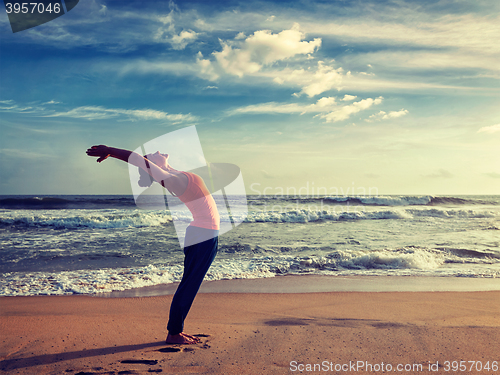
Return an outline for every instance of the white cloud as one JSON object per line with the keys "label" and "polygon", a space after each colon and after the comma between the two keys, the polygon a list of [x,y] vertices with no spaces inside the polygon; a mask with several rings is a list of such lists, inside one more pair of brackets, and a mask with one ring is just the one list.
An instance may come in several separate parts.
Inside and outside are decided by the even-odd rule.
{"label": "white cloud", "polygon": [[229,115],[245,114],[258,113],[279,113],[283,114],[298,113],[306,113],[311,106],[307,106],[295,103],[284,104],[280,103],[270,102],[256,105],[251,105],[244,107],[238,108],[229,112]]}
{"label": "white cloud", "polygon": [[405,109],[401,109],[400,111],[392,111],[382,117],[383,120],[393,118],[397,118],[405,115],[409,113],[409,111]]}
{"label": "white cloud", "polygon": [[214,26],[216,25],[211,25],[206,23],[205,20],[203,20],[199,18],[197,18],[194,22],[193,24],[197,29],[205,31],[213,31],[215,27]]}
{"label": "white cloud", "polygon": [[206,78],[211,81],[213,81],[217,80],[220,76],[216,71],[210,60],[206,59],[204,59],[202,53],[198,52],[196,59],[196,63],[202,76]]}
{"label": "white cloud", "polygon": [[302,115],[308,113],[318,113],[315,117],[321,118],[327,122],[336,122],[345,120],[354,114],[367,109],[374,105],[378,105],[382,102],[383,98],[379,97],[375,99],[369,98],[358,101],[348,105],[339,105],[334,97],[324,97],[311,104],[307,105],[296,103],[291,103],[287,104],[272,102],[238,108],[228,113],[230,115],[257,113],[269,113],[290,114],[297,113]]}
{"label": "white cloud", "polygon": [[[258,79],[265,82],[273,82],[276,84],[289,86],[293,88],[299,87],[302,91],[292,94],[297,97],[305,94],[310,97],[318,95],[332,89],[339,90],[345,87],[345,81],[349,87],[353,87],[357,89],[361,86],[361,82],[354,80],[343,80],[351,77],[350,71],[345,74],[342,68],[336,68],[319,61],[316,66],[308,69],[292,69],[288,67],[281,69],[273,67],[264,69],[258,64],[254,65],[254,73],[250,73],[249,65],[247,64],[244,76],[252,78],[253,83]],[[136,60],[122,65],[117,70],[122,74],[128,74],[132,72],[146,74],[154,74],[197,75],[202,78],[213,82],[225,76],[230,76],[221,67],[218,63],[204,57],[202,53],[198,51],[195,63],[185,62],[175,62]],[[104,65],[99,68],[103,69],[116,71],[117,67],[113,64]],[[350,101],[357,97],[348,95]],[[368,84],[364,88],[374,86]]]}
{"label": "white cloud", "polygon": [[[106,5],[100,4],[104,0],[93,0],[79,3],[77,13],[73,13],[71,20],[60,18],[57,23],[49,23],[43,28],[33,28],[24,33],[20,42],[33,41],[43,44],[48,44],[62,49],[80,46],[92,47],[98,50],[105,50],[109,52],[123,52],[135,50],[139,47],[153,43],[166,43],[176,50],[182,50],[190,43],[198,39],[201,33],[194,30],[204,30],[208,27],[199,19],[195,10],[189,9],[182,12],[171,0],[169,4],[170,10],[168,14],[153,10],[141,9],[132,10],[128,7],[115,7],[110,12]],[[82,33],[82,26],[86,27],[86,32]]]}
{"label": "white cloud", "polygon": [[319,61],[317,69],[314,71],[301,69],[291,71],[287,77],[283,79],[283,82],[288,82],[298,86],[302,86],[302,90],[294,96],[300,96],[301,94],[305,94],[310,97],[318,95],[333,88],[340,89],[340,85],[342,81],[343,73],[343,68],[334,69],[332,66],[326,65],[321,61]]}
{"label": "white cloud", "polygon": [[[123,72],[146,72],[193,75],[212,81],[227,77],[251,78],[239,83],[264,83],[267,79],[277,84],[286,85],[299,90],[293,95],[313,97],[334,89],[345,89],[369,92],[377,92],[440,89],[473,91],[475,87],[443,84],[435,80],[426,82],[420,78],[413,80],[408,76],[390,79],[377,77],[373,73],[359,72],[355,73],[345,72],[342,67],[329,61],[318,62],[316,66],[304,64],[322,44],[322,40],[318,38],[307,41],[303,30],[313,31],[319,35],[334,35],[338,31],[356,39],[384,39],[383,43],[390,44],[402,37],[386,31],[387,22],[367,21],[366,28],[374,27],[374,36],[369,31],[357,30],[360,25],[354,20],[346,19],[346,31],[340,25],[326,24],[321,20],[317,21],[323,27],[303,21],[306,27],[299,30],[299,25],[278,32],[267,30],[251,31],[239,29],[234,39],[220,40],[221,50],[210,53],[200,51],[193,62],[176,63],[164,61],[149,61],[131,62],[119,68]],[[479,58],[465,51],[448,50],[405,52],[379,52],[364,54],[347,54],[342,57],[342,66],[370,66],[374,62],[378,68],[377,75],[384,68],[396,66],[407,70],[427,68],[438,69],[449,66],[464,67],[493,67],[498,60],[492,56]],[[206,23],[198,18],[190,23],[182,22],[185,30],[177,35],[174,30],[173,9],[169,15],[157,18],[164,24],[169,36],[174,48],[184,48],[186,44],[200,36],[188,27],[196,27],[196,22]],[[236,23],[241,22],[243,15],[249,16],[251,27],[265,27],[265,18],[252,13],[229,13],[236,18],[232,22],[228,14],[216,16],[224,18],[223,26],[210,21],[211,33],[220,30],[238,30]],[[415,25],[415,40],[422,40],[421,33],[426,32]],[[412,28],[412,23],[408,26],[396,24],[396,31],[399,27]],[[287,67],[283,68],[283,61],[287,62]],[[436,29],[440,28],[431,22]]]}
{"label": "white cloud", "polygon": [[478,131],[478,133],[482,133],[483,132],[491,134],[493,133],[500,132],[500,124],[496,124],[498,125],[494,125],[480,128]]}
{"label": "white cloud", "polygon": [[196,117],[189,114],[186,115],[182,114],[170,114],[166,112],[150,109],[134,110],[105,108],[101,106],[81,106],[65,112],[58,112],[45,116],[48,117],[63,117],[82,118],[90,120],[106,119],[120,117],[127,117],[131,120],[166,120],[177,123],[196,120]]}
{"label": "white cloud", "polygon": [[[500,18],[496,13],[484,17],[476,14],[462,15],[457,13],[437,18],[435,13],[426,13],[425,8],[398,1],[390,9],[384,6],[371,9],[370,14],[374,17],[343,17],[342,23],[318,16],[313,22],[307,14],[300,16],[283,13],[274,22],[275,29],[292,21],[299,22],[303,31],[335,43],[335,38],[345,44],[357,43],[378,44],[389,46],[413,46],[398,51],[393,48],[383,48],[380,52],[366,53],[357,53],[355,48],[338,59],[343,67],[353,69],[352,80],[342,80],[341,85],[345,89],[368,91],[380,89],[387,91],[440,89],[473,91],[478,89],[468,84],[463,86],[457,81],[450,85],[451,80],[422,79],[422,75],[413,78],[406,73],[418,69],[439,69],[454,68],[461,69],[480,68],[494,73],[500,71],[498,62],[500,51],[500,30],[498,26]],[[252,27],[266,27],[265,16],[257,17],[256,13],[239,13],[237,18],[231,24],[231,14],[221,13],[217,15],[217,22],[221,22],[225,29],[232,29],[245,18],[252,20]],[[367,75],[375,73],[380,76],[384,69],[393,67],[405,70],[405,75],[394,75],[394,69],[390,70],[391,75],[383,79]],[[280,70],[274,69],[276,79],[274,83],[288,83]],[[300,79],[300,69],[290,67],[288,73],[296,72],[296,79]],[[355,73],[364,67],[370,68],[369,73]],[[314,91],[314,85],[308,91],[311,95]],[[305,67],[305,75],[312,76]],[[341,87],[339,82],[331,88]],[[305,88],[306,84],[302,82],[299,87]],[[305,89],[299,94],[306,94]],[[492,76],[498,79],[498,74]]]}
{"label": "white cloud", "polygon": [[230,112],[230,115],[250,113],[276,113],[287,114],[296,113],[303,114],[308,113],[327,112],[332,110],[337,106],[335,97],[323,97],[315,103],[307,105],[296,103],[285,104],[272,102],[238,108]]}
{"label": "white cloud", "polygon": [[175,124],[183,122],[189,122],[198,121],[197,117],[190,114],[171,114],[166,112],[150,109],[143,109],[135,110],[107,108],[100,106],[84,106],[78,107],[65,111],[57,111],[52,106],[48,108],[43,107],[44,104],[56,104],[56,102],[51,101],[35,107],[21,107],[11,100],[0,102],[0,111],[19,113],[24,113],[42,117],[62,117],[79,118],[91,120],[95,120],[115,118],[126,118],[129,120],[165,120]]}
{"label": "white cloud", "polygon": [[38,110],[43,110],[39,108],[41,107],[21,106],[17,104],[12,100],[2,100],[4,101],[0,101],[0,111],[8,112],[23,113],[33,113],[37,111]]}
{"label": "white cloud", "polygon": [[252,61],[252,56],[250,51],[246,50],[233,49],[232,47],[227,44],[222,44],[223,48],[222,51],[213,53],[217,61],[219,67],[226,73],[231,75],[235,75],[241,78],[243,75],[257,72],[262,68],[262,64],[260,62]]}
{"label": "white cloud", "polygon": [[364,64],[370,62],[378,67],[391,68],[396,67],[400,69],[412,70],[417,69],[442,69],[446,68],[461,69],[479,68],[484,70],[499,71],[500,67],[498,63],[498,55],[486,55],[479,58],[477,54],[472,54],[468,51],[452,50],[440,50],[431,52],[427,51],[390,51],[372,52],[346,56],[342,59],[343,63],[348,64],[354,63],[357,64]]}
{"label": "white cloud", "polygon": [[371,115],[368,119],[364,120],[368,122],[383,120],[386,120],[403,116],[409,113],[409,111],[404,109],[399,110],[401,111],[392,111],[388,113],[384,111],[380,111],[379,113]]}
{"label": "white cloud", "polygon": [[200,53],[198,57],[198,63],[204,75],[208,70],[210,79],[216,79],[223,74],[232,75],[240,77],[255,74],[263,68],[277,62],[289,59],[298,55],[306,55],[312,53],[321,46],[321,39],[317,38],[312,41],[303,41],[305,34],[299,30],[298,25],[295,25],[291,30],[284,30],[274,35],[270,30],[263,30],[257,31],[243,40],[243,34],[239,33],[235,40],[231,41],[220,41],[223,50],[211,53],[216,60],[201,59]]}
{"label": "white cloud", "polygon": [[422,82],[422,79],[413,81],[405,77],[393,79],[386,79],[374,78],[370,76],[365,76],[357,74],[349,74],[349,72],[344,75],[342,82],[342,90],[353,90],[365,92],[369,92],[376,91],[381,92],[385,91],[396,92],[400,91],[429,90],[443,90],[464,91],[473,92],[479,89],[475,87],[442,84],[434,82]]}
{"label": "white cloud", "polygon": [[235,40],[241,40],[246,38],[246,34],[244,32],[240,32],[236,35]]}
{"label": "white cloud", "polygon": [[307,31],[319,35],[342,37],[342,40],[377,40],[392,44],[413,45],[436,47],[451,47],[473,51],[483,54],[498,54],[500,50],[498,40],[500,36],[500,31],[498,27],[500,16],[454,15],[448,15],[430,20],[428,14],[415,12],[410,16],[402,12],[398,15],[402,20],[381,20],[354,18],[356,19],[346,19],[341,24],[329,21],[301,22]]}
{"label": "white cloud", "polygon": [[106,15],[107,13],[107,6],[105,5],[101,5],[101,9],[97,12],[101,15]]}
{"label": "white cloud", "polygon": [[181,50],[185,48],[190,42],[196,40],[199,34],[191,30],[185,31],[184,29],[180,34],[176,35],[172,35],[170,42],[172,46],[173,49],[177,50]]}
{"label": "white cloud", "polygon": [[104,64],[99,67],[103,70],[116,71],[118,70],[121,74],[126,74],[132,72],[147,74],[153,73],[168,74],[186,74],[184,75],[196,74],[198,67],[195,67],[194,64],[179,62],[135,60],[124,64],[117,69],[116,64]]}
{"label": "white cloud", "polygon": [[365,110],[369,108],[373,105],[377,105],[381,103],[383,99],[382,97],[375,98],[377,99],[368,98],[340,108],[336,110],[326,114],[317,115],[321,118],[325,119],[325,122],[335,122],[342,121],[348,119],[352,115],[361,111]]}
{"label": "white cloud", "polygon": [[171,44],[171,47],[175,50],[182,50],[191,42],[197,39],[200,34],[190,29],[188,30],[183,30],[179,33],[177,33],[174,21],[175,12],[179,12],[177,6],[171,1],[169,5],[171,9],[170,13],[166,16],[160,16],[156,19],[161,22],[163,25],[159,27],[153,37],[158,41],[166,42]]}
{"label": "white cloud", "polygon": [[357,98],[357,96],[348,95],[346,94],[343,99],[340,100],[345,101],[351,101]]}

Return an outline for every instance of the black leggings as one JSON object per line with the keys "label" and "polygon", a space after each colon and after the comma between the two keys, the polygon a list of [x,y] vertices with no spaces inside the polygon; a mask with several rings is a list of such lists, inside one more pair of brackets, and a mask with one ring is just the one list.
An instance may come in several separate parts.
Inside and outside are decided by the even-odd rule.
{"label": "black leggings", "polygon": [[186,231],[184,252],[185,256],[184,263],[184,270],[182,279],[175,293],[171,304],[168,324],[167,329],[171,335],[180,334],[183,330],[184,321],[206,274],[216,255],[218,247],[218,237],[219,231],[196,227],[189,226]]}

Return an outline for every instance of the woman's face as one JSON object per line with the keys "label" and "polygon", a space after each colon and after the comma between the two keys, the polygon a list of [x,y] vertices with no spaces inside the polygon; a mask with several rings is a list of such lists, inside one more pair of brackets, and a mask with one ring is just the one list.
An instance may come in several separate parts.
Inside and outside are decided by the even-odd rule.
{"label": "woman's face", "polygon": [[168,161],[169,155],[167,154],[163,154],[158,151],[155,153],[146,155],[146,158],[158,166],[162,168],[164,168],[168,167]]}

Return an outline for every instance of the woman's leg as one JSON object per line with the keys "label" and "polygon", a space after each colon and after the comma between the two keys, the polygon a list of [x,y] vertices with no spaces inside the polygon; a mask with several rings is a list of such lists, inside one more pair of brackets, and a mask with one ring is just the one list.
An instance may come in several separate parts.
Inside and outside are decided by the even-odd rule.
{"label": "woman's leg", "polygon": [[[190,236],[191,245],[184,248],[185,255],[183,276],[181,281],[173,298],[170,310],[169,320],[167,327],[170,336],[180,334],[183,330],[184,321],[188,313],[201,284],[207,272],[217,253],[218,239],[218,231],[212,231],[204,228],[188,227],[186,234],[186,242]],[[213,232],[213,237],[198,243],[192,239],[202,234],[203,238],[207,238],[207,231]]]}

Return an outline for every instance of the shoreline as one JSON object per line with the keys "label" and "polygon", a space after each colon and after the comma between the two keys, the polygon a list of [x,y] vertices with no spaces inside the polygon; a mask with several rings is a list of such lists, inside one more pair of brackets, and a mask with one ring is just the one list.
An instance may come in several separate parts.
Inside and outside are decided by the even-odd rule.
{"label": "shoreline", "polygon": [[[220,280],[214,281],[204,281],[198,293],[243,293],[286,294],[332,292],[464,292],[487,291],[500,291],[500,280],[495,278],[440,277],[428,276],[338,276],[316,275],[285,275],[268,278]],[[109,298],[120,298],[159,296],[173,295],[179,283],[172,284],[163,284],[107,293],[94,294],[91,296]]]}
{"label": "shoreline", "polygon": [[[463,292],[500,291],[500,279],[494,278],[421,276],[341,276],[319,275],[283,275],[267,278],[216,280],[205,280],[201,286],[199,294],[211,293],[270,294],[287,294],[333,292]],[[0,301],[5,297],[11,298],[22,297],[80,296],[85,296],[103,298],[125,298],[167,296],[175,294],[179,282],[166,284],[160,284],[124,290],[91,294],[87,293],[17,296],[0,296]]]}

